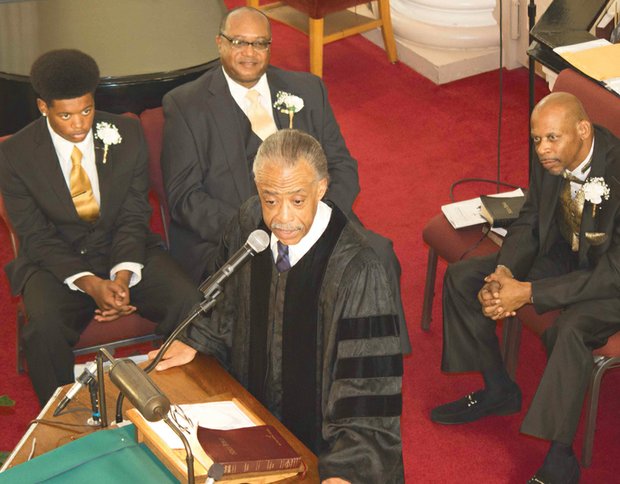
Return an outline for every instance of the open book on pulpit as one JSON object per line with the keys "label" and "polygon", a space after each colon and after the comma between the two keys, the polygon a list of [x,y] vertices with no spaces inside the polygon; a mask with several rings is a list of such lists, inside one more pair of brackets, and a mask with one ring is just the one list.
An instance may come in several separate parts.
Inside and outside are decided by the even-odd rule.
{"label": "open book on pulpit", "polygon": [[[229,483],[264,483],[275,482],[295,475],[305,469],[301,456],[290,446],[286,440],[274,427],[267,425],[236,398],[216,400],[198,404],[172,405],[169,417],[185,434],[190,444],[194,458],[194,472],[197,482],[206,480],[209,468],[215,461],[224,467],[224,477],[219,481]],[[129,409],[127,415],[136,427],[138,441],[146,444],[151,450],[181,482],[187,482],[186,454],[181,440],[165,422],[149,422],[135,409]]]}

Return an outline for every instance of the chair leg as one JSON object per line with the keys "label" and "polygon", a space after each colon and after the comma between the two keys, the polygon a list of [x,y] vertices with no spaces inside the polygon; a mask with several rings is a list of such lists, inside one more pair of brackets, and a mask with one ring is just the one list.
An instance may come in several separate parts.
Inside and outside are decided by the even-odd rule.
{"label": "chair leg", "polygon": [[522,328],[522,323],[517,317],[512,317],[504,319],[503,324],[502,353],[506,370],[509,375],[513,380],[515,379]]}
{"label": "chair leg", "polygon": [[429,247],[425,285],[423,300],[421,323],[422,330],[427,331],[430,329],[430,325],[432,318],[432,308],[434,297],[434,289],[436,278],[436,273],[438,257],[435,251],[432,247]]}
{"label": "chair leg", "polygon": [[619,357],[614,358],[602,357],[599,361],[595,363],[590,380],[588,391],[585,404],[586,410],[584,436],[581,461],[583,467],[589,467],[591,463],[593,449],[594,435],[596,428],[596,422],[601,381],[604,374],[608,369],[618,365],[620,361]]}
{"label": "chair leg", "polygon": [[378,0],[379,13],[382,23],[382,34],[387,55],[390,62],[395,64],[398,60],[397,51],[394,35],[391,19],[390,7],[389,0]]}
{"label": "chair leg", "polygon": [[309,28],[310,72],[322,78],[323,66],[323,46],[324,24],[324,18],[316,19],[309,17]]}

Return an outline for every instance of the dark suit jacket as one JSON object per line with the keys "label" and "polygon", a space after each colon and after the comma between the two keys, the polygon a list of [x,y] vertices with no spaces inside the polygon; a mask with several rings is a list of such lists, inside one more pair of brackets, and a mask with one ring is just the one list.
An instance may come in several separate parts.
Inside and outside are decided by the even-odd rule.
{"label": "dark suit jacket", "polygon": [[19,256],[5,268],[14,293],[21,292],[29,276],[38,269],[48,270],[62,282],[69,276],[84,271],[89,271],[108,278],[110,268],[123,261],[144,263],[145,249],[160,243],[160,238],[149,231],[151,208],[148,199],[148,152],[138,120],[97,111],[93,127],[101,120],[116,125],[122,138],[121,144],[110,146],[106,163],[102,164],[103,146],[99,140],[94,140],[101,199],[100,219],[91,224],[79,218],[66,183],[44,118],[36,120],[0,145],[0,185],[9,217],[18,235],[20,243]]}
{"label": "dark suit jacket", "polygon": [[[610,190],[609,200],[604,200],[593,217],[592,204],[585,202],[580,231],[579,264],[578,270],[556,277],[550,277],[533,282],[532,291],[536,310],[540,312],[564,307],[581,301],[620,297],[620,209],[620,141],[605,129],[595,126],[594,150],[589,177],[603,177]],[[534,163],[527,200],[517,221],[512,224],[498,256],[498,263],[509,267],[517,279],[523,280],[527,275],[536,257],[546,255],[560,236],[556,220],[562,177],[550,175],[539,163]],[[607,237],[598,245],[591,244],[585,236],[586,232],[604,233]]]}
{"label": "dark suit jacket", "polygon": [[[162,170],[172,219],[171,232],[171,252],[197,282],[204,273],[207,262],[214,254],[225,225],[234,215],[243,202],[256,193],[251,169],[248,165],[244,138],[236,111],[237,106],[229,91],[222,69],[219,65],[196,80],[181,86],[168,93],[163,100],[165,119],[162,156]],[[293,127],[308,132],[320,141],[327,156],[331,181],[327,197],[338,205],[348,215],[359,190],[356,161],[350,155],[328,101],[325,87],[319,78],[307,73],[285,71],[274,67],[268,67],[267,76],[273,101],[278,91],[284,91],[303,98],[304,108],[295,114]],[[288,114],[273,110],[277,128],[287,128],[290,124]]]}

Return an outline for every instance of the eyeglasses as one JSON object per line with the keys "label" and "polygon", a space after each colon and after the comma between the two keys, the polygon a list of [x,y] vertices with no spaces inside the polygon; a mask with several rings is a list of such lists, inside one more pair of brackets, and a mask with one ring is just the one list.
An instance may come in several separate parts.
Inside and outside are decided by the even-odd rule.
{"label": "eyeglasses", "polygon": [[231,38],[221,32],[220,31],[219,35],[229,41],[233,49],[240,50],[250,46],[257,51],[265,51],[269,49],[272,42],[271,40],[258,40],[251,42],[236,38]]}
{"label": "eyeglasses", "polygon": [[172,421],[183,431],[190,434],[192,430],[195,426],[193,421],[188,417],[181,406],[177,405],[171,405],[169,415]]}

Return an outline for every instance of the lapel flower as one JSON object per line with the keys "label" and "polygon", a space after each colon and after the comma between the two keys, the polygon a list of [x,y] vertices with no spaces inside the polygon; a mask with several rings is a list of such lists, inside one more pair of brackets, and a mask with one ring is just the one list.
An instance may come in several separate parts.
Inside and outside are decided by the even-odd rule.
{"label": "lapel flower", "polygon": [[294,114],[300,111],[304,108],[304,103],[303,99],[299,97],[283,91],[278,91],[276,95],[276,101],[273,106],[281,112],[289,114],[289,128],[293,128],[293,120]]}
{"label": "lapel flower", "polygon": [[105,122],[98,122],[96,126],[95,138],[101,140],[104,145],[103,164],[105,164],[107,160],[107,155],[110,144],[111,145],[121,144],[122,138],[117,127],[113,124]]}
{"label": "lapel flower", "polygon": [[609,200],[610,188],[605,182],[604,178],[600,177],[593,177],[595,178],[590,178],[582,185],[581,190],[584,195],[584,199],[592,204],[592,216],[595,217],[597,206],[602,203],[602,200]]}

